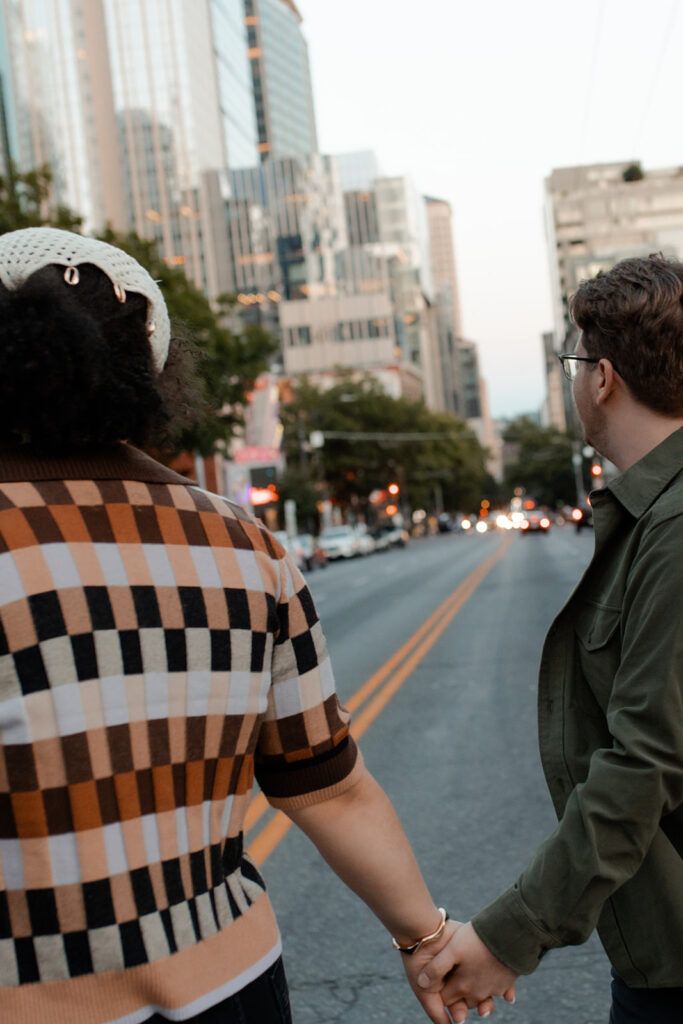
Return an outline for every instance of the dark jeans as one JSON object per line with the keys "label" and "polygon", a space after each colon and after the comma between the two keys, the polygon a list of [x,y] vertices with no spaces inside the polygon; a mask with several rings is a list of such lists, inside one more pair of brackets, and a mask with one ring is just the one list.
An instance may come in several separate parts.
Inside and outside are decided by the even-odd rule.
{"label": "dark jeans", "polygon": [[[181,1023],[183,1024],[292,1024],[287,983],[281,957],[273,966],[239,992],[209,1009]],[[156,1013],[146,1024],[168,1024],[168,1019]]]}
{"label": "dark jeans", "polygon": [[655,989],[633,989],[626,985],[621,978],[612,972],[612,1005],[609,1024],[680,1024],[683,1020],[683,988]]}

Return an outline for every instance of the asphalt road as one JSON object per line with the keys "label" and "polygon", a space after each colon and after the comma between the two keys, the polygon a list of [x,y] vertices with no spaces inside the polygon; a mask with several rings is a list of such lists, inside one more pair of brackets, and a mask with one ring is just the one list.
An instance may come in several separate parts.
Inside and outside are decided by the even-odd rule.
{"label": "asphalt road", "polygon": [[[462,921],[512,883],[539,841],[554,827],[555,818],[543,781],[536,745],[536,674],[544,632],[591,556],[593,533],[564,527],[544,536],[512,536],[509,547],[471,594],[360,739],[366,763],[390,795],[407,830],[435,900]],[[360,901],[340,884],[305,837],[291,828],[267,859],[263,868],[282,930],[295,1024],[416,1024],[427,1019],[411,994],[384,930]],[[500,536],[445,535],[411,542],[407,548],[335,565],[310,575],[309,581],[326,633],[342,700],[348,700],[501,543]],[[585,946],[551,952],[532,976],[519,981],[516,1006],[499,1003],[494,1019],[522,1024],[607,1024],[609,1001],[609,965],[595,936]]]}

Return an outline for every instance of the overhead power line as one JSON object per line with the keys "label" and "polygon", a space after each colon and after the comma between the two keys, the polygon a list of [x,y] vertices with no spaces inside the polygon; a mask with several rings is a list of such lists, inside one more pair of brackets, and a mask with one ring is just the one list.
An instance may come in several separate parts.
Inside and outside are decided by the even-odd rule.
{"label": "overhead power line", "polygon": [[589,114],[592,108],[592,101],[601,42],[605,8],[605,0],[601,0],[597,13],[596,29],[591,58],[582,118],[579,138],[578,155],[577,165],[581,165],[583,161],[584,146],[586,138]]}
{"label": "overhead power line", "polygon": [[633,150],[633,157],[637,158],[643,131],[657,87],[667,51],[672,37],[675,23],[678,13],[679,0],[672,0],[668,18],[664,26],[662,42],[654,67],[649,89],[647,93],[635,135]]}
{"label": "overhead power line", "polygon": [[332,431],[320,431],[326,440],[373,441],[405,442],[456,439],[463,436],[455,433],[439,432],[432,433],[428,432],[403,433]]}

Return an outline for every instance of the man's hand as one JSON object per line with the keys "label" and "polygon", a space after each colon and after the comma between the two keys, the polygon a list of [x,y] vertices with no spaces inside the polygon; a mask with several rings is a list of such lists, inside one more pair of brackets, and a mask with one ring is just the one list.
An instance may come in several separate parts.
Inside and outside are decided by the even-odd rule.
{"label": "man's hand", "polygon": [[[408,980],[417,998],[433,1024],[450,1024],[440,989],[443,982],[443,975],[451,969],[452,963],[448,960],[448,965],[441,975],[434,971],[433,964],[445,949],[458,930],[464,926],[458,921],[448,921],[441,936],[436,941],[427,944],[411,956],[403,955],[401,957]],[[468,1007],[466,1001],[455,998],[448,1007],[455,1024],[460,1024],[467,1019]],[[487,998],[480,1001],[478,1009],[480,1017],[488,1017],[494,1010],[493,998]],[[418,984],[417,978],[425,970],[430,970],[430,978],[434,974],[435,982],[426,989]]]}
{"label": "man's hand", "polygon": [[[518,975],[498,960],[478,937],[471,924],[466,923],[450,934],[449,940],[424,966],[417,979],[417,984],[425,993],[438,994],[442,1004],[448,1007],[455,1020],[461,1021],[466,1018],[461,1016],[463,1003],[470,1008],[481,1004],[491,996],[502,995],[508,1002],[515,1002],[514,983]],[[431,1018],[441,1024],[446,1018]],[[449,975],[444,985],[441,979]]]}

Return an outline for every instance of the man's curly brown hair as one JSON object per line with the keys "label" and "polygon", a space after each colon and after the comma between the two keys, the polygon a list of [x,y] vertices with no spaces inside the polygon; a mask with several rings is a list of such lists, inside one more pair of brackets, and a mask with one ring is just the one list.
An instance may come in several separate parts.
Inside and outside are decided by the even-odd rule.
{"label": "man's curly brown hair", "polygon": [[656,254],[645,258],[625,259],[606,272],[601,272],[594,278],[582,283],[570,301],[571,315],[583,334],[583,344],[590,357],[610,359],[636,400],[658,413],[669,416],[683,416],[683,263]]}

